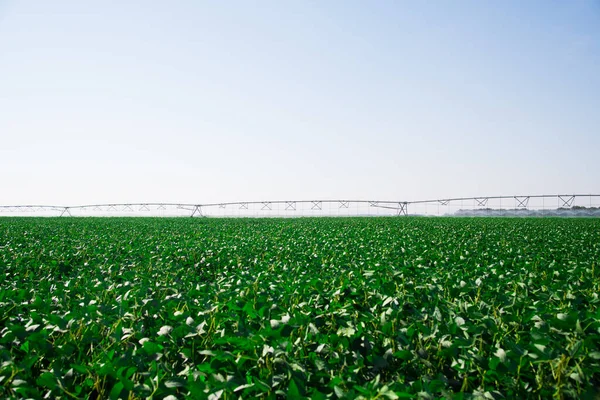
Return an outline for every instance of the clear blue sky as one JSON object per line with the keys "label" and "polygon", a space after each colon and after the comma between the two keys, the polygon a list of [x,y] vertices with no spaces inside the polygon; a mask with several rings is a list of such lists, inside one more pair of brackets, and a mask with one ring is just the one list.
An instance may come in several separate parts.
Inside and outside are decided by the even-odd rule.
{"label": "clear blue sky", "polygon": [[591,192],[600,193],[600,3],[596,1],[258,1],[161,1],[0,1],[0,204],[162,201],[192,202],[327,198],[347,198],[405,200],[458,196]]}

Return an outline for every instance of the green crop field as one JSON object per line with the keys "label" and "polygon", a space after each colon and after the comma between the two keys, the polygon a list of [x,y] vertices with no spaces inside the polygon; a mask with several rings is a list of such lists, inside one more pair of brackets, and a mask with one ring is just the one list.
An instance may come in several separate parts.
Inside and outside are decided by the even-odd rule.
{"label": "green crop field", "polygon": [[310,218],[303,219],[1,218],[0,227],[0,398],[230,398],[422,398],[598,398],[600,391],[600,219]]}

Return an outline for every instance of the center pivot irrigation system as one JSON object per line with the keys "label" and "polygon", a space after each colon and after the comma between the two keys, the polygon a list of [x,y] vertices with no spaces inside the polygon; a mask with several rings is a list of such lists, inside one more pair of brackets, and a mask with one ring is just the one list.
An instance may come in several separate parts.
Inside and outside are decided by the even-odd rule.
{"label": "center pivot irrigation system", "polygon": [[558,215],[575,216],[579,215],[600,216],[600,194],[563,194],[559,195],[482,196],[410,201],[366,200],[288,200],[233,202],[199,204],[183,203],[117,203],[67,206],[61,205],[11,205],[0,206],[0,215],[84,216],[120,216],[125,215],[142,216],[241,217],[348,216],[425,215],[437,216],[446,215]]}

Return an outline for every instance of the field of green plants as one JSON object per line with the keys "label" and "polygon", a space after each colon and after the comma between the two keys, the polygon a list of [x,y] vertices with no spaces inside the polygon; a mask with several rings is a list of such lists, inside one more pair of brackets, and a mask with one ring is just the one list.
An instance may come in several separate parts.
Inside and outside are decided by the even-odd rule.
{"label": "field of green plants", "polygon": [[206,219],[170,218],[0,218],[0,398],[64,398],[247,399],[256,397],[301,399],[406,398],[598,398],[600,389],[600,219],[456,218],[407,218]]}

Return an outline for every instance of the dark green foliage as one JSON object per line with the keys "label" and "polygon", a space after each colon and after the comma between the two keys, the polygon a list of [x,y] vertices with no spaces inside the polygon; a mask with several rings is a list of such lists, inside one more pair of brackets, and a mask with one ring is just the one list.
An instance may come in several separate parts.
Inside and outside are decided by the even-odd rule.
{"label": "dark green foliage", "polygon": [[321,218],[272,219],[4,218],[0,220],[0,398],[185,398],[418,398],[596,398],[600,384],[600,270],[600,219]]}

